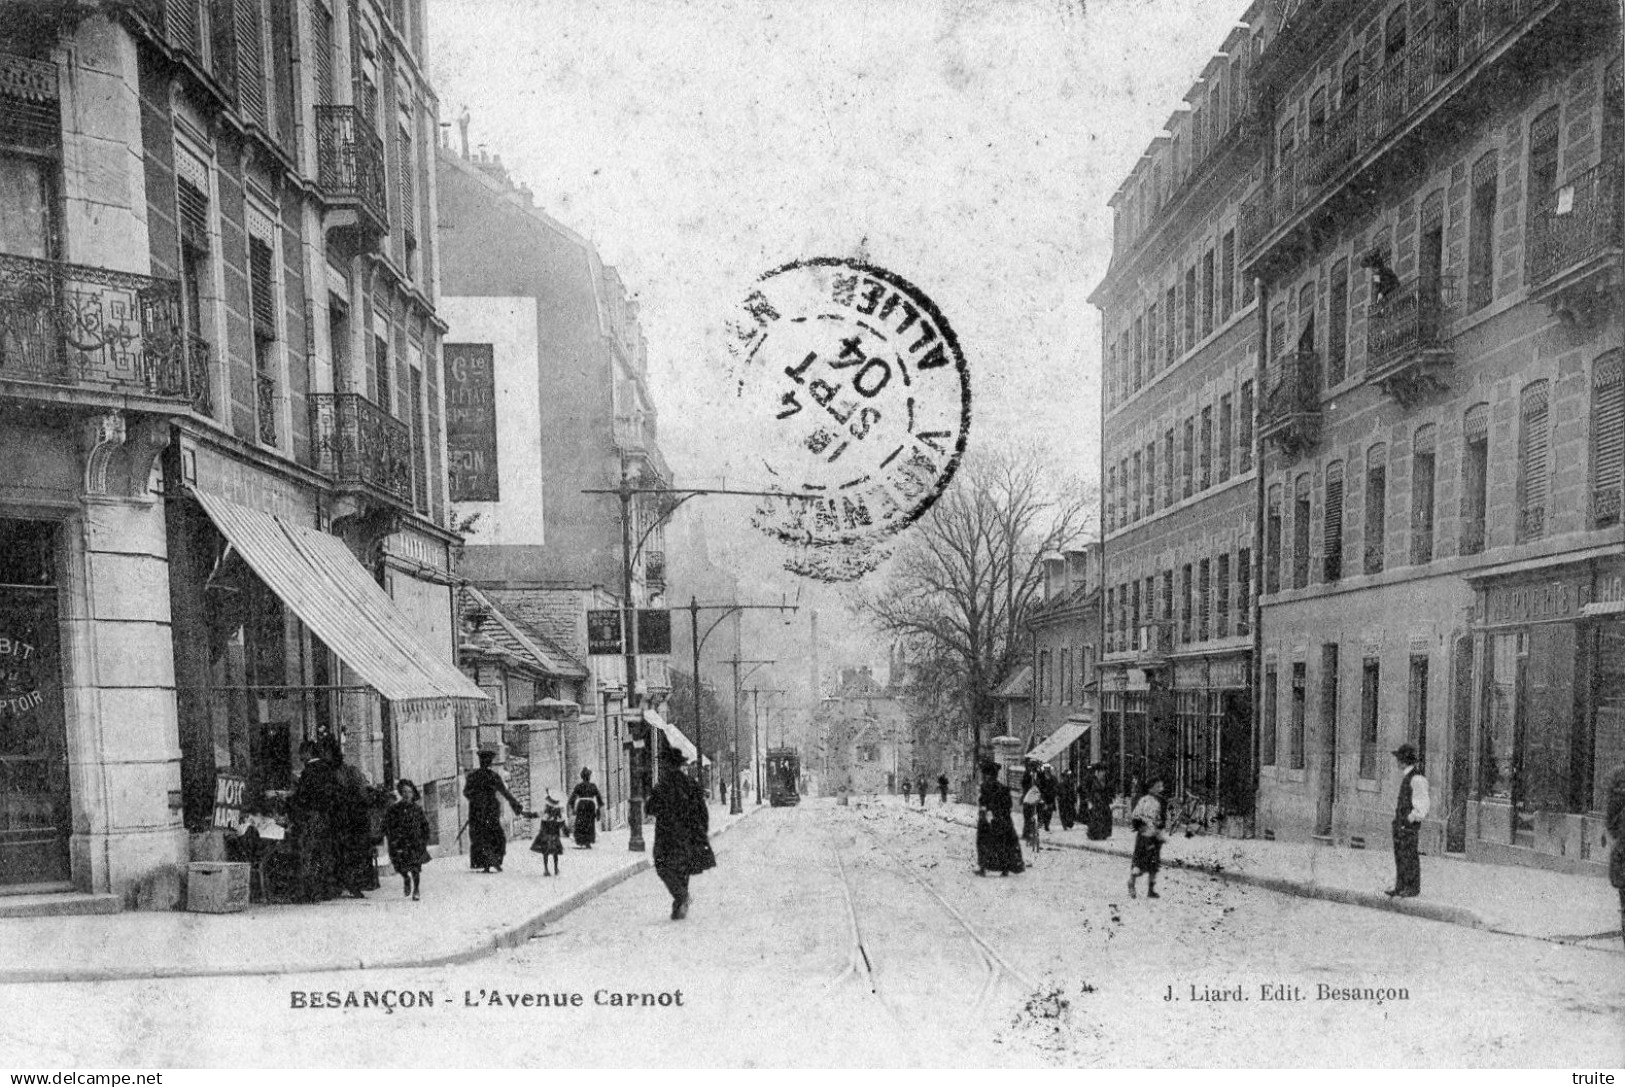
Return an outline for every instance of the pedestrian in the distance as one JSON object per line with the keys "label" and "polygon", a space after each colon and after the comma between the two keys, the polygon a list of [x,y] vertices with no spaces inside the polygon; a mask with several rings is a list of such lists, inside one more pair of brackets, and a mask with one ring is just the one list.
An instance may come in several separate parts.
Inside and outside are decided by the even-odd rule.
{"label": "pedestrian in the distance", "polygon": [[1020,784],[1022,818],[1021,840],[1025,842],[1036,852],[1039,848],[1038,831],[1038,813],[1042,798],[1038,783],[1038,767],[1032,760],[1027,760]]}
{"label": "pedestrian in the distance", "polygon": [[403,778],[397,782],[396,791],[399,798],[385,813],[384,826],[388,855],[392,866],[403,881],[403,893],[415,901],[420,899],[422,866],[431,860],[427,847],[429,832],[428,821],[420,803],[420,792],[413,781]]}
{"label": "pedestrian in the distance", "polygon": [[1094,763],[1085,786],[1084,798],[1086,809],[1084,816],[1087,823],[1087,833],[1090,840],[1105,840],[1111,837],[1113,827],[1112,808],[1114,793],[1107,779],[1107,767],[1105,763]]}
{"label": "pedestrian in the distance", "polygon": [[719,802],[723,804],[727,804],[728,794],[728,787],[726,778],[720,778],[718,782],[719,792]]}
{"label": "pedestrian in the distance", "polygon": [[976,832],[977,874],[984,877],[989,869],[997,870],[1003,876],[1024,871],[1024,862],[1011,815],[1012,801],[1010,790],[999,779],[999,766],[992,758],[981,762],[981,781],[978,797],[978,819]]}
{"label": "pedestrian in the distance", "polygon": [[1421,883],[1419,852],[1420,825],[1431,807],[1428,782],[1419,765],[1415,746],[1405,742],[1391,752],[1400,768],[1400,781],[1392,827],[1396,873],[1394,885],[1385,893],[1393,897],[1407,898],[1419,896]]}
{"label": "pedestrian in the distance", "polygon": [[1046,763],[1039,768],[1037,782],[1040,793],[1039,817],[1043,831],[1048,834],[1051,829],[1051,824],[1057,801],[1058,780],[1050,764]]}
{"label": "pedestrian in the distance", "polygon": [[[941,804],[946,805],[948,800],[949,780],[947,774],[939,774],[937,781]],[[924,800],[924,791],[922,788],[922,807]]]}
{"label": "pedestrian in the distance", "polygon": [[596,840],[596,820],[602,804],[602,796],[597,786],[591,781],[592,771],[584,766],[580,773],[580,780],[569,795],[569,807],[572,820],[574,842],[578,848],[590,849]]}
{"label": "pedestrian in the distance", "polygon": [[716,866],[715,857],[709,842],[707,806],[698,785],[681,770],[686,758],[682,751],[668,746],[661,752],[662,772],[645,806],[646,813],[656,821],[652,857],[656,872],[672,897],[671,920],[685,919],[692,900],[689,878]]}
{"label": "pedestrian in the distance", "polygon": [[500,873],[505,859],[506,833],[502,823],[500,798],[506,800],[516,816],[522,812],[522,806],[509,790],[502,778],[493,768],[496,753],[483,749],[479,754],[480,768],[469,773],[463,794],[468,801],[468,826],[470,838],[470,866],[488,874],[493,868]]}
{"label": "pedestrian in the distance", "polygon": [[1618,890],[1622,930],[1622,937],[1625,937],[1625,763],[1621,763],[1609,774],[1605,803],[1605,826],[1611,842],[1609,873],[1611,885]]}
{"label": "pedestrian in the distance", "polygon": [[911,796],[911,782],[905,777],[902,782],[902,792],[905,802],[905,808],[908,804]]}
{"label": "pedestrian in the distance", "polygon": [[1057,787],[1057,806],[1063,829],[1070,830],[1077,820],[1077,783],[1075,773],[1069,768],[1061,773]]}
{"label": "pedestrian in the distance", "polygon": [[537,835],[530,849],[543,857],[544,876],[559,875],[559,864],[562,853],[562,839],[565,823],[560,803],[547,789]]}
{"label": "pedestrian in the distance", "polygon": [[1135,806],[1130,820],[1136,835],[1128,886],[1130,898],[1137,896],[1136,879],[1142,873],[1148,876],[1147,898],[1160,898],[1156,888],[1162,847],[1167,838],[1166,781],[1160,777],[1154,777],[1146,793]]}

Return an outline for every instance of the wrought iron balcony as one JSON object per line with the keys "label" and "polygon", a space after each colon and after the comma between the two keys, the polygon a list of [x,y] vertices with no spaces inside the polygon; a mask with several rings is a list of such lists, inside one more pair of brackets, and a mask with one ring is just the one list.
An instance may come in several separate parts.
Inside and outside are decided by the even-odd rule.
{"label": "wrought iron balcony", "polygon": [[1536,299],[1554,301],[1567,311],[1588,315],[1597,292],[1612,285],[1618,276],[1622,246],[1622,163],[1612,161],[1600,163],[1572,177],[1565,185],[1538,199],[1528,223],[1526,276]]}
{"label": "wrought iron balcony", "polygon": [[185,411],[193,407],[207,415],[212,407],[208,344],[184,335],[179,287],[175,282],[124,272],[0,253],[0,379],[156,401],[150,410]]}
{"label": "wrought iron balcony", "polygon": [[1415,278],[1374,299],[1369,308],[1367,327],[1367,378],[1405,405],[1444,386],[1440,374],[1452,363],[1449,342],[1456,313],[1456,291],[1451,277]]}
{"label": "wrought iron balcony", "polygon": [[318,183],[327,199],[342,210],[353,212],[357,217],[354,221],[333,223],[337,227],[355,227],[373,235],[381,235],[388,230],[387,183],[383,142],[357,108],[350,106],[317,106],[315,110],[318,159]]}
{"label": "wrought iron balcony", "polygon": [[413,499],[413,452],[410,427],[358,393],[311,394],[312,435],[315,469],[344,487],[362,488],[409,508]]}
{"label": "wrought iron balcony", "polygon": [[[1346,96],[1315,134],[1268,179],[1267,213],[1257,234],[1243,230],[1240,242],[1245,264],[1257,264],[1296,233],[1308,218],[1316,218],[1354,175],[1397,151],[1420,122],[1471,84],[1491,65],[1500,65],[1511,49],[1547,16],[1566,19],[1564,30],[1587,24],[1586,3],[1554,4],[1549,0],[1477,0],[1443,7],[1434,19],[1411,24],[1406,47],[1375,70],[1367,69],[1360,92]],[[1299,35],[1287,27],[1277,33],[1265,63],[1280,68],[1272,60]],[[1304,4],[1299,21],[1306,24],[1315,17],[1316,4]]]}
{"label": "wrought iron balcony", "polygon": [[1271,363],[1267,376],[1268,386],[1260,403],[1259,434],[1261,439],[1275,442],[1283,452],[1293,456],[1314,445],[1319,438],[1321,417],[1318,383],[1319,359],[1312,351],[1286,352]]}

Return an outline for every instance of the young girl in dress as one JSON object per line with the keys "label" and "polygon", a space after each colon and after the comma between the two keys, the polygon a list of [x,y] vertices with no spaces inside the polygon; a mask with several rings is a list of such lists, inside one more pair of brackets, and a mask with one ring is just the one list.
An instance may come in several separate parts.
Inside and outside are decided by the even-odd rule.
{"label": "young girl in dress", "polygon": [[387,810],[384,822],[384,831],[388,841],[388,854],[395,871],[402,877],[404,892],[414,900],[420,900],[421,867],[431,859],[427,849],[429,830],[426,816],[420,805],[420,794],[414,782],[402,778],[397,784],[398,801]]}
{"label": "young girl in dress", "polygon": [[[538,834],[531,849],[543,856],[544,875],[557,875],[562,854],[562,836],[564,829],[564,820],[561,805],[548,791],[546,795]],[[547,869],[551,858],[551,872]]]}

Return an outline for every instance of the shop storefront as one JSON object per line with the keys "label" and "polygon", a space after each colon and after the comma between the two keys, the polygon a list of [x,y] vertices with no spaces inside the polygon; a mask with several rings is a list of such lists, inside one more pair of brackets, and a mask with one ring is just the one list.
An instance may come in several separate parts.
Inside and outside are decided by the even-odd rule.
{"label": "shop storefront", "polygon": [[1625,761],[1625,561],[1612,554],[1576,563],[1489,573],[1475,580],[1472,799],[1467,811],[1467,855],[1551,867],[1601,866],[1606,856],[1602,825],[1603,784],[1611,770]]}
{"label": "shop storefront", "polygon": [[1172,670],[1177,742],[1171,786],[1177,796],[1188,797],[1209,808],[1212,814],[1245,815],[1252,811],[1250,656],[1238,654],[1176,661]]}

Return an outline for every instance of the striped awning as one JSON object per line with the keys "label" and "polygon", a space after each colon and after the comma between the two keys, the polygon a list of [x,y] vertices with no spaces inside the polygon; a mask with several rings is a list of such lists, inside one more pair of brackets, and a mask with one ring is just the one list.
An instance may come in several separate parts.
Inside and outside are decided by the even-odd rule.
{"label": "striped awning", "polygon": [[1023,758],[1042,763],[1046,762],[1060,754],[1088,732],[1092,725],[1092,721],[1069,720],[1033,748]]}
{"label": "striped awning", "polygon": [[488,697],[449,661],[440,659],[417,635],[413,625],[337,536],[290,524],[273,516],[195,489],[191,491],[225,538],[266,585],[342,662],[391,702],[461,699],[485,701]]}

